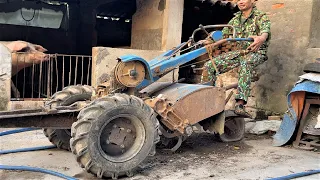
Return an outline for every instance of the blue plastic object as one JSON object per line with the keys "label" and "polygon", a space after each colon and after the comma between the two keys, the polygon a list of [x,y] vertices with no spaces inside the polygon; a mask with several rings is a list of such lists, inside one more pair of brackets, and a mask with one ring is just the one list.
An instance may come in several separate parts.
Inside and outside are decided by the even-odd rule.
{"label": "blue plastic object", "polygon": [[16,149],[10,150],[6,150],[0,151],[0,155],[2,154],[6,154],[15,153],[22,152],[35,151],[39,150],[52,149],[57,147],[54,145],[50,145],[52,146],[42,146],[27,148]]}
{"label": "blue plastic object", "polygon": [[285,114],[282,122],[279,129],[273,138],[273,146],[282,146],[288,143],[295,131],[297,123],[297,116],[295,111],[293,110],[291,102],[291,95],[293,92],[302,91],[313,93],[320,94],[320,83],[315,82],[307,80],[304,80],[304,81],[295,85],[295,86],[288,95],[288,98],[287,98],[289,110],[288,113]]}
{"label": "blue plastic object", "polygon": [[219,40],[223,39],[223,32],[221,31],[215,31],[210,34],[212,39],[215,41],[219,41]]}
{"label": "blue plastic object", "polygon": [[310,171],[304,172],[292,174],[285,176],[273,178],[265,179],[268,180],[287,180],[296,178],[303,177],[311,175],[320,173],[320,170],[314,170]]}
{"label": "blue plastic object", "polygon": [[0,169],[5,170],[7,170],[26,171],[39,172],[48,174],[62,178],[66,179],[67,180],[77,180],[77,179],[57,172],[45,169],[33,167],[23,166],[14,166],[0,165]]}
{"label": "blue plastic object", "polygon": [[[24,166],[14,166],[0,165],[0,169],[5,170],[29,171],[36,172],[46,173],[52,175],[69,180],[77,180],[76,178],[70,177],[60,173],[53,171],[40,168]],[[25,148],[10,150],[6,150],[0,151],[0,155],[12,153],[24,152],[42,150],[56,148],[56,146],[52,145],[50,146],[41,146],[37,147]],[[13,134],[30,131],[37,130],[37,128],[20,128],[22,129],[17,129],[6,131],[0,133],[0,136],[3,136]]]}
{"label": "blue plastic object", "polygon": [[17,129],[1,132],[0,131],[0,136],[2,136],[18,133],[30,131],[37,130],[37,128],[20,128],[22,129]]}

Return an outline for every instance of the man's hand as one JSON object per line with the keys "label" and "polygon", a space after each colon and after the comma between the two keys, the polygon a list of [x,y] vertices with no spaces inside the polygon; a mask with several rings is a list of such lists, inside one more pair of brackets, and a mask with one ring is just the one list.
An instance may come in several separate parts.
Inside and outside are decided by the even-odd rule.
{"label": "man's hand", "polygon": [[253,38],[254,40],[254,42],[246,49],[252,52],[257,52],[266,40],[268,37],[268,33],[264,33],[260,36],[251,36],[248,38]]}

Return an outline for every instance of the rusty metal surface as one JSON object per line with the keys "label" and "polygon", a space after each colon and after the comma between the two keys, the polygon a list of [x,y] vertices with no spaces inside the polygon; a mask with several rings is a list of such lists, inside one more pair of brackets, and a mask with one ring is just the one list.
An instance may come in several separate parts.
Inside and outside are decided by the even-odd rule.
{"label": "rusty metal surface", "polygon": [[293,146],[297,148],[305,149],[306,150],[310,150],[314,149],[314,146],[319,146],[320,144],[315,140],[312,141],[306,140],[303,139],[303,130],[305,126],[307,123],[307,118],[306,118],[309,113],[310,106],[313,105],[320,105],[320,96],[307,96],[305,102],[306,102],[299,125],[298,130],[295,141],[293,142]]}
{"label": "rusty metal surface", "polygon": [[157,92],[169,87],[170,86],[174,84],[183,82],[185,79],[186,78],[182,78],[177,81],[171,82],[155,82],[143,89],[138,93],[149,95],[150,95]]}
{"label": "rusty metal surface", "polygon": [[308,135],[304,137],[299,141],[299,145],[298,143],[293,144],[294,147],[297,148],[303,149],[306,150],[312,150],[316,148],[319,148],[320,146],[320,137],[318,136],[310,135]]}
{"label": "rusty metal surface", "polygon": [[145,70],[144,66],[141,62],[137,61],[133,61],[129,62],[119,62],[116,67],[115,70],[115,76],[118,82],[127,87],[135,87],[141,83],[145,78]]}
{"label": "rusty metal surface", "polygon": [[40,108],[35,110],[14,111],[6,112],[1,112],[0,117],[0,127],[5,128],[26,127],[49,128],[68,129],[71,127],[72,123],[76,121],[77,119],[78,110],[67,110],[59,111],[54,114],[51,114],[47,112],[43,112]]}
{"label": "rusty metal surface", "polygon": [[36,109],[23,109],[7,111],[0,111],[0,127],[8,128],[13,127],[37,127],[41,128],[45,127],[52,128],[63,128],[67,129],[71,127],[72,123],[76,121],[78,112],[91,102],[89,101],[80,101],[67,106],[60,106],[52,108],[50,107],[43,107]]}
{"label": "rusty metal surface", "polygon": [[144,93],[148,94],[158,91],[158,90],[164,88],[162,87],[166,87],[172,84],[172,82],[155,82],[153,83],[140,91],[139,93],[144,94]]}
{"label": "rusty metal surface", "polygon": [[24,99],[24,101],[10,101],[9,106],[10,110],[29,109],[36,109],[41,108],[44,104],[46,102],[42,100],[44,99],[39,99],[35,98],[33,99]]}
{"label": "rusty metal surface", "polygon": [[166,101],[167,100],[160,95],[155,98],[145,100],[145,103],[157,112],[162,118],[161,117],[161,122],[169,129],[173,131],[177,131],[182,134],[184,134],[187,127],[190,126],[188,119],[182,117],[181,114],[177,114],[177,112],[173,110],[172,106]]}
{"label": "rusty metal surface", "polygon": [[226,106],[232,96],[234,92],[232,90],[228,95],[228,96],[225,101],[225,104]]}
{"label": "rusty metal surface", "polygon": [[167,101],[171,104],[174,111],[179,114],[183,117],[187,118],[190,124],[192,125],[202,120],[217,114],[223,111],[225,107],[225,92],[223,88],[202,85],[184,84],[177,83],[173,85],[168,88],[158,92],[155,95],[163,94]]}
{"label": "rusty metal surface", "polygon": [[188,117],[190,124],[194,124],[202,120],[212,116],[219,113],[223,111],[225,107],[225,93],[223,89],[217,88],[206,88],[195,92],[187,96],[180,100],[174,105],[174,109],[178,112],[182,114],[186,117]]}
{"label": "rusty metal surface", "polygon": [[234,83],[236,84],[232,84],[225,87],[226,90],[235,89],[238,87],[238,83]]}
{"label": "rusty metal surface", "polygon": [[109,94],[109,91],[111,86],[110,81],[106,81],[108,82],[105,82],[101,84],[100,83],[96,89],[96,96],[92,97],[94,98],[97,98],[105,96]]}
{"label": "rusty metal surface", "polygon": [[41,113],[44,111],[41,109],[24,109],[22,110],[3,111],[0,111],[0,119],[10,118],[15,117],[23,117],[29,115],[38,115],[36,114]]}

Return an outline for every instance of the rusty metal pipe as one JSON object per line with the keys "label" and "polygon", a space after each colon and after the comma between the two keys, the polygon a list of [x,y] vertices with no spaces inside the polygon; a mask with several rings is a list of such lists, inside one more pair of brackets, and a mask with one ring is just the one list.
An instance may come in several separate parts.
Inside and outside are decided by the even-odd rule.
{"label": "rusty metal pipe", "polygon": [[[228,27],[233,29],[233,38],[235,38],[236,32],[235,28],[231,25],[230,25],[224,24],[226,25],[210,25],[204,26],[202,27],[206,29],[207,28],[215,28]],[[191,37],[193,40],[194,38],[195,33],[201,30],[202,30],[202,28],[198,28],[195,30],[194,31]]]}
{"label": "rusty metal pipe", "polygon": [[235,89],[238,87],[238,83],[234,83],[236,84],[232,84],[230,85],[225,87],[226,90]]}
{"label": "rusty metal pipe", "polygon": [[228,97],[226,99],[225,104],[227,104],[232,96],[234,92],[232,90],[228,95]]}

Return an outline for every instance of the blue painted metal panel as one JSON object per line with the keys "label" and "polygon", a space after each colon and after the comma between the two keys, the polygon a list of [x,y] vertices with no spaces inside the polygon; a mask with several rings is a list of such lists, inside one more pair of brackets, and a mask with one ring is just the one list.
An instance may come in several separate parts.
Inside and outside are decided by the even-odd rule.
{"label": "blue painted metal panel", "polygon": [[306,80],[302,82],[297,84],[296,85],[291,91],[288,95],[288,100],[287,98],[289,110],[287,114],[285,114],[282,122],[279,129],[273,138],[273,145],[276,146],[280,146],[284,145],[289,142],[289,141],[294,133],[297,125],[298,120],[296,115],[297,113],[293,110],[291,102],[291,95],[293,92],[302,91],[319,94],[320,96],[320,83]]}
{"label": "blue painted metal panel", "polygon": [[[166,60],[155,62],[155,64],[150,64],[151,70],[154,77],[158,75],[156,74],[163,74],[163,72],[165,72],[169,69],[171,69],[179,66],[191,61],[200,56],[205,54],[207,51],[205,47],[203,47],[185,54],[181,55],[177,57],[171,58]],[[156,71],[159,70],[159,72]]]}
{"label": "blue painted metal panel", "polygon": [[156,92],[155,96],[159,94],[163,94],[167,96],[165,97],[172,102],[171,103],[177,102],[178,101],[184,97],[194,92],[204,88],[213,87],[211,86],[202,85],[194,84],[190,84],[176,83],[158,92]]}
{"label": "blue painted metal panel", "polygon": [[145,79],[135,88],[138,90],[144,89],[143,88],[148,86],[149,85],[153,83],[153,81]]}

